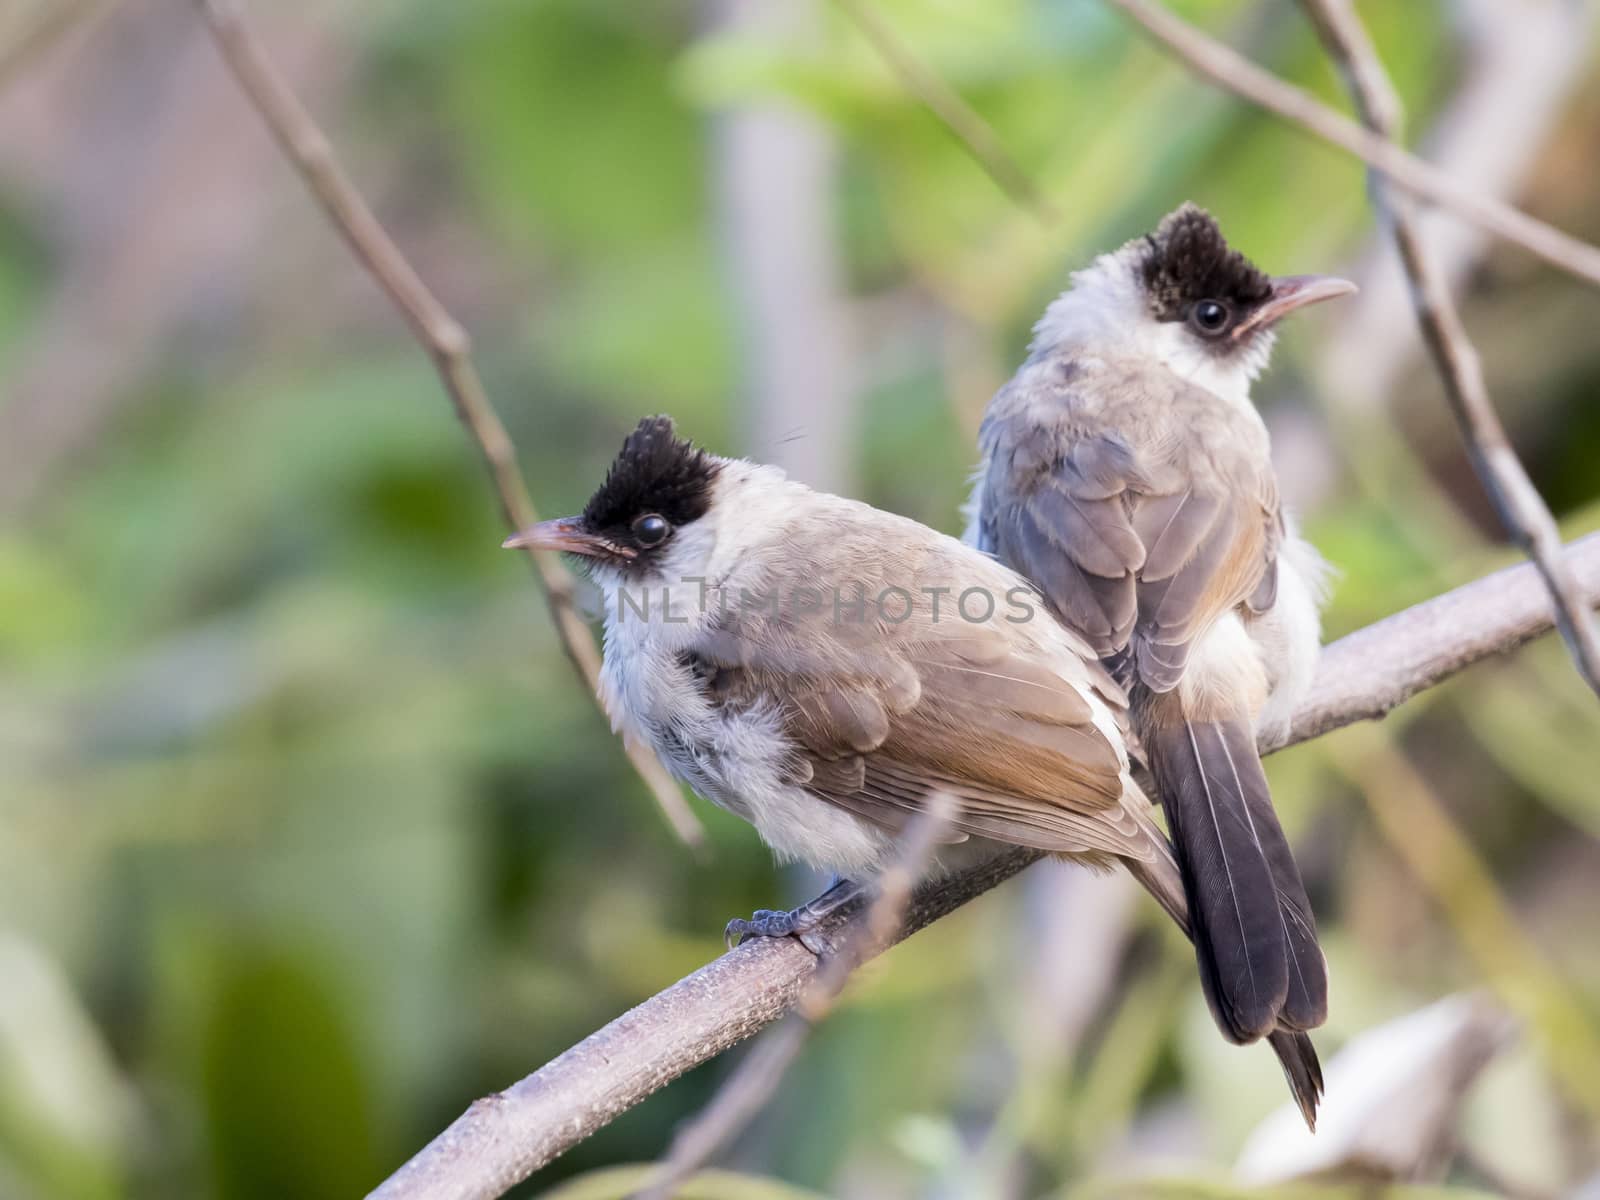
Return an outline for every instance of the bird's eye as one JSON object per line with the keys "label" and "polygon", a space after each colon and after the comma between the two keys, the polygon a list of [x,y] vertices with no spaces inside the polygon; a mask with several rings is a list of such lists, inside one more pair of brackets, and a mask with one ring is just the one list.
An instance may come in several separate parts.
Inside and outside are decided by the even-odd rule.
{"label": "bird's eye", "polygon": [[646,548],[657,546],[665,540],[671,531],[671,527],[668,521],[656,514],[649,514],[637,518],[632,524],[632,531],[639,544]]}
{"label": "bird's eye", "polygon": [[1231,314],[1227,305],[1219,301],[1207,299],[1196,303],[1191,314],[1191,321],[1197,331],[1206,336],[1214,336],[1224,331],[1230,323]]}

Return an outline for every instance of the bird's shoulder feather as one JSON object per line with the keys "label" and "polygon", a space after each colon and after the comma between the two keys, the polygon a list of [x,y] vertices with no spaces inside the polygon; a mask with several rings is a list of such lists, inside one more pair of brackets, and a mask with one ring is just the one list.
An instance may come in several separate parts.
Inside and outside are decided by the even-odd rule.
{"label": "bird's shoulder feather", "polygon": [[1158,367],[1144,364],[1044,360],[1027,366],[994,400],[985,419],[981,440],[986,464],[978,526],[982,546],[1031,579],[1068,625],[1083,635],[1126,684],[1136,679],[1156,691],[1169,691],[1181,680],[1192,645],[1219,616],[1243,604],[1262,612],[1275,596],[1277,546],[1283,532],[1276,487],[1260,419]]}

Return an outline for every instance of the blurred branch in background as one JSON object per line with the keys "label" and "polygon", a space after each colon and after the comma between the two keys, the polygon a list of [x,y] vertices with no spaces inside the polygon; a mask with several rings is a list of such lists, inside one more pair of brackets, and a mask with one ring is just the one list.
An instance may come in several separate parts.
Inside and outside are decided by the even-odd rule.
{"label": "blurred branch in background", "polygon": [[1549,1069],[1573,1101],[1585,1110],[1591,1121],[1600,1120],[1600,1039],[1582,1004],[1520,926],[1493,875],[1428,782],[1382,729],[1363,728],[1347,731],[1339,740],[1355,753],[1333,757],[1333,767],[1357,784],[1384,839],[1440,906],[1469,956],[1509,1009],[1524,1019],[1538,1042]]}
{"label": "blurred branch in background", "polygon": [[[1411,287],[1417,319],[1475,469],[1510,537],[1539,568],[1555,604],[1557,625],[1578,670],[1593,691],[1600,695],[1600,632],[1564,557],[1561,537],[1555,521],[1514,450],[1489,395],[1480,358],[1467,335],[1443,266],[1423,243],[1412,201],[1392,193],[1386,181],[1376,172],[1369,179],[1373,204],[1390,226]],[[1384,68],[1350,0],[1302,0],[1328,51],[1343,72],[1364,125],[1392,142],[1399,132],[1400,104]]]}
{"label": "blurred branch in background", "polygon": [[[737,312],[750,412],[743,435],[751,457],[778,465],[798,480],[821,490],[853,495],[855,451],[852,365],[834,215],[837,151],[831,132],[817,117],[790,103],[743,103],[713,117],[713,170],[721,207],[718,231]],[[741,31],[757,41],[788,43],[814,35],[815,5],[798,0],[776,6],[760,0],[713,0],[716,28]]]}
{"label": "blurred branch in background", "polygon": [[[487,395],[472,361],[470,338],[432,293],[385,231],[336,158],[332,146],[267,57],[233,0],[196,0],[216,42],[239,85],[350,248],[399,309],[436,368],[462,422],[477,445],[488,467],[507,526],[514,531],[535,523],[538,516],[521,475],[511,439]],[[529,550],[529,555],[561,645],[593,697],[597,697],[601,654],[574,603],[572,578],[555,554]],[[624,741],[626,753],[675,832],[688,845],[699,850],[704,844],[704,832],[676,784],[647,748]]]}
{"label": "blurred branch in background", "polygon": [[[412,337],[259,128],[193,4],[18,0],[0,6],[0,38],[79,9],[89,18],[17,56],[0,101],[0,945],[26,946],[60,983],[42,990],[0,969],[0,1195],[75,1200],[161,1196],[335,1200],[367,1191],[462,1112],[721,954],[722,921],[799,886],[737,817],[694,806],[717,850],[717,870],[699,870],[642,803],[630,767],[565,674],[539,600],[504,554],[480,463]],[[895,41],[984,122],[1060,215],[1047,226],[992,179],[841,6],[803,0],[800,34],[712,24],[721,0],[391,4],[247,6],[251,29],[419,275],[463,327],[540,509],[579,502],[637,415],[663,409],[732,451],[751,451],[759,348],[724,201],[724,118],[797,118],[826,175],[771,164],[826,223],[827,256],[848,347],[850,494],[941,528],[953,523],[982,401],[1004,380],[1062,274],[1187,198],[1205,204],[1255,260],[1287,269],[1354,268],[1365,294],[1292,330],[1258,391],[1287,493],[1323,483],[1298,511],[1341,577],[1325,617],[1332,639],[1516,560],[1455,433],[1360,160],[1194,76],[1108,3],[962,5],[866,0]],[[1355,796],[1361,729],[1268,760],[1338,977],[1332,1024],[1317,1035],[1333,1084],[1311,1154],[1273,1160],[1286,1187],[1243,1187],[1239,1146],[1283,1100],[1276,1064],[1216,1039],[1184,944],[1124,874],[1038,868],[860,970],[746,1132],[679,1192],[687,1200],[1322,1198],[1600,1200],[1598,1131],[1552,1070],[1538,979],[1508,1007],[1467,903],[1441,901],[1368,806],[1407,804],[1403,786]],[[1600,792],[1594,697],[1552,636],[1411,699],[1381,727],[1498,888],[1498,910],[1542,967],[1600,1025]],[[1407,111],[1405,145],[1456,181],[1600,245],[1600,7],[1589,0],[1355,1]],[[1600,343],[1586,286],[1438,205],[1417,204],[1427,248],[1444,267],[1511,439],[1569,539],[1600,526]],[[1454,662],[1501,648],[1543,621],[1548,599],[1531,572],[1511,633],[1470,630],[1480,585],[1338,650],[1318,700],[1380,711]],[[647,1184],[674,1133],[757,1046],[755,1039],[642,1102],[511,1192],[611,1200]],[[1341,1047],[1436,998],[1482,988],[1523,1032],[1468,1087],[1434,1072],[1420,1037],[1345,1080]],[[1173,0],[1172,10],[1348,117],[1349,98],[1298,4]],[[1381,1092],[1406,1109],[1456,1093],[1440,1187],[1386,1187],[1362,1173],[1381,1133],[1385,1177],[1425,1168]],[[713,993],[676,993],[702,1033],[750,1015],[742,957]],[[697,1049],[671,1029],[620,1054],[644,1075]],[[761,224],[775,263],[819,234]],[[813,959],[762,958],[805,984]],[[738,11],[792,17],[794,5],[741,0]],[[1361,645],[1396,658],[1385,685]],[[1366,1130],[1339,1141],[1347,1098]]]}
{"label": "blurred branch in background", "polygon": [[[229,85],[203,33],[181,6],[78,8],[82,19],[63,36],[34,41],[16,57],[0,125],[6,171],[20,184],[29,203],[48,215],[44,236],[58,268],[38,286],[39,313],[21,346],[0,407],[0,519],[22,517],[85,450],[109,438],[141,399],[137,381],[150,372],[174,337],[238,308],[250,277],[246,249],[263,239],[270,205],[261,158],[230,133],[231,120],[217,100]],[[283,58],[318,97],[341,87],[344,73],[318,37],[294,25],[283,30]],[[88,50],[70,68],[60,43],[81,37]],[[204,189],[206,205],[193,204],[197,186]]]}
{"label": "blurred branch in background", "polygon": [[[1427,128],[1413,139],[1426,146],[1430,161],[1476,193],[1507,199],[1524,191],[1570,100],[1583,81],[1597,9],[1592,3],[1572,4],[1562,0],[1466,0],[1454,31],[1462,64],[1460,77]],[[1362,301],[1340,312],[1316,357],[1339,405],[1367,414],[1384,412],[1416,347],[1411,324],[1401,314],[1412,307],[1408,283],[1381,228],[1353,266],[1351,277],[1362,287]],[[1483,258],[1491,240],[1483,230],[1433,209],[1413,212],[1410,217],[1450,288],[1461,288]]]}
{"label": "blurred branch in background", "polygon": [[1242,1149],[1234,1171],[1242,1182],[1267,1184],[1328,1177],[1334,1172],[1353,1171],[1366,1181],[1438,1180],[1455,1152],[1453,1129],[1474,1080],[1516,1033],[1516,1021],[1486,996],[1468,992],[1451,996],[1366,1031],[1344,1046],[1326,1067],[1328,1086],[1317,1135],[1310,1133],[1291,1111],[1279,1110],[1258,1126]]}
{"label": "blurred branch in background", "polygon": [[[1325,647],[1318,663],[1316,684],[1295,714],[1289,734],[1283,742],[1263,741],[1262,753],[1310,739],[1354,721],[1379,719],[1401,704],[1479,660],[1511,650],[1553,628],[1548,596],[1532,565],[1503,570],[1382,619]],[[1591,534],[1568,545],[1568,553],[1590,605],[1600,605],[1600,534]]]}
{"label": "blurred branch in background", "polygon": [[1594,285],[1600,285],[1600,249],[1589,244],[1496,199],[1471,191],[1446,173],[1332,109],[1189,24],[1151,0],[1109,0],[1198,75],[1364,161],[1390,178],[1393,184],[1417,198],[1440,205],[1563,270]]}
{"label": "blurred branch in background", "polygon": [[31,58],[80,24],[107,11],[113,0],[13,0],[0,13],[0,88],[4,86]]}
{"label": "blurred branch in background", "polygon": [[908,91],[925,106],[1009,198],[1047,227],[1059,220],[1061,214],[1007,149],[992,127],[954,88],[916,57],[873,6],[873,0],[833,0],[873,46]]}
{"label": "blurred branch in background", "polygon": [[773,1096],[812,1028],[828,1016],[854,969],[887,948],[897,939],[914,887],[923,877],[936,846],[954,814],[954,799],[947,794],[934,792],[901,834],[897,856],[874,880],[875,897],[842,944],[821,960],[811,980],[786,1021],[763,1039],[739,1064],[706,1107],[678,1131],[657,1176],[640,1194],[640,1200],[669,1200],[694,1172],[706,1164],[714,1154],[734,1140]]}
{"label": "blurred branch in background", "polygon": [[[472,1107],[372,1194],[372,1200],[477,1200],[498,1196],[684,1072],[735,1045],[792,1008],[817,974],[817,957],[794,939],[763,939],[736,948],[623,1015],[536,1072]],[[1551,628],[1548,600],[1531,565],[1507,569],[1392,616],[1326,648],[1310,696],[1295,717],[1289,742],[1299,742],[1361,720],[1380,716],[1402,701],[1480,659],[1512,648]],[[917,890],[895,940],[911,935],[1037,861],[1036,852],[1015,850]],[[1600,603],[1600,534],[1574,544],[1569,551],[1591,603]],[[818,933],[832,948],[859,929],[862,906],[854,905],[829,918]]]}

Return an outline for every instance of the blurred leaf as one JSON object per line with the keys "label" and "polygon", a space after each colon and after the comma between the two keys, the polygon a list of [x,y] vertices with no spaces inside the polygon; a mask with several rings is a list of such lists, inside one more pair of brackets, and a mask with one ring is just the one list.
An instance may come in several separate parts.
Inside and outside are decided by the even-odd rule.
{"label": "blurred leaf", "polygon": [[[706,1170],[690,1178],[674,1193],[679,1200],[827,1200],[821,1194],[794,1187],[769,1178],[723,1170]],[[656,1169],[654,1165],[612,1167],[590,1172],[541,1193],[540,1200],[624,1200],[649,1182]]]}
{"label": "blurred leaf", "polygon": [[484,6],[477,21],[444,47],[453,63],[449,72],[451,109],[478,195],[504,233],[524,239],[549,239],[568,250],[607,254],[619,263],[658,238],[700,222],[704,170],[700,147],[704,136],[696,115],[678,95],[671,79],[676,39],[657,21],[638,20],[632,6],[612,0],[545,0],[536,4],[497,3]]}
{"label": "blurred leaf", "polygon": [[1488,1193],[1468,1188],[1386,1185],[1365,1182],[1348,1184],[1303,1184],[1253,1188],[1202,1179],[1146,1177],[1134,1180],[1096,1181],[1062,1193],[1062,1200],[1504,1200]]}
{"label": "blurred leaf", "polygon": [[241,944],[223,951],[216,997],[205,1039],[204,1087],[209,1119],[217,1195],[224,1200],[294,1196],[306,1200],[344,1200],[363,1193],[380,1176],[372,1142],[370,1099],[347,1017],[307,962],[282,952]]}
{"label": "blurred leaf", "polygon": [[1111,1131],[1124,1128],[1155,1071],[1169,1033],[1176,999],[1191,986],[1192,963],[1164,957],[1121,995],[1109,1025],[1085,1071],[1082,1082],[1063,1100],[1054,1120],[1041,1121],[1033,1131],[1035,1138],[1049,1138],[1048,1130],[1061,1121],[1071,1130],[1071,1141],[1079,1154],[1089,1159]]}
{"label": "blurred leaf", "polygon": [[0,933],[0,1102],[0,1156],[30,1178],[30,1192],[76,1200],[94,1200],[118,1196],[137,1116],[133,1094],[117,1069],[99,1031],[58,967],[36,946],[13,933]]}
{"label": "blurred leaf", "polygon": [[[1563,651],[1552,643],[1528,651],[1547,659],[1559,659],[1556,670],[1542,674],[1558,674],[1561,682],[1553,686],[1544,678],[1533,679],[1527,670],[1498,671],[1497,686],[1478,688],[1456,706],[1478,742],[1531,794],[1595,837],[1600,837],[1600,797],[1592,783],[1600,776],[1600,739],[1594,737],[1593,699],[1577,677]],[[1564,697],[1551,694],[1558,688],[1568,694]]]}
{"label": "blurred leaf", "polygon": [[68,574],[56,555],[22,540],[0,535],[0,664],[41,660],[74,648],[87,631],[93,615],[93,597],[86,595]]}
{"label": "blurred leaf", "polygon": [[1319,1177],[1400,1180],[1432,1177],[1450,1156],[1454,1129],[1464,1097],[1513,1032],[1516,1024],[1484,996],[1457,994],[1366,1031],[1347,1044],[1325,1066],[1327,1086],[1314,1134],[1293,1104],[1282,1105],[1256,1128],[1240,1153],[1235,1174],[1252,1182],[1278,1183]]}
{"label": "blurred leaf", "polygon": [[1566,1160],[1562,1123],[1569,1118],[1549,1085],[1549,1076],[1534,1048],[1525,1043],[1510,1047],[1489,1065],[1467,1099],[1458,1136],[1465,1153],[1516,1194],[1562,1196],[1570,1183],[1571,1166]]}

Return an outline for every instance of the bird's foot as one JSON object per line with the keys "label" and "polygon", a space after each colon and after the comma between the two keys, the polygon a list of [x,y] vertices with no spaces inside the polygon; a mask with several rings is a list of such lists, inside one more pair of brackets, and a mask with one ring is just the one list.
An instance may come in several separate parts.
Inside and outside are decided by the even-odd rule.
{"label": "bird's foot", "polygon": [[749,938],[771,938],[794,937],[820,958],[829,948],[818,929],[826,918],[854,901],[866,891],[864,886],[849,880],[839,880],[825,893],[804,905],[789,911],[758,910],[748,919],[735,918],[726,925],[724,937],[730,950]]}

